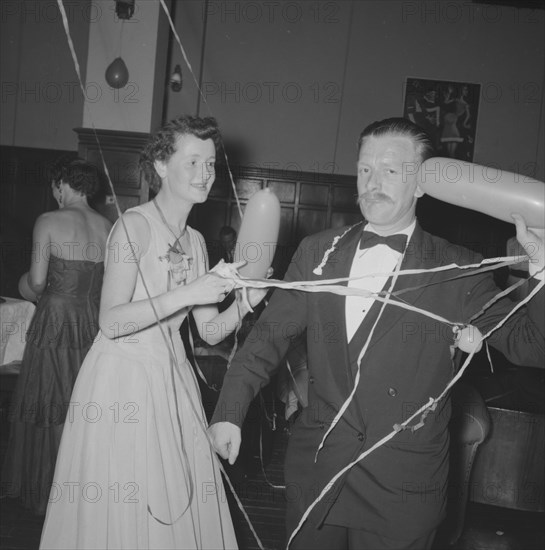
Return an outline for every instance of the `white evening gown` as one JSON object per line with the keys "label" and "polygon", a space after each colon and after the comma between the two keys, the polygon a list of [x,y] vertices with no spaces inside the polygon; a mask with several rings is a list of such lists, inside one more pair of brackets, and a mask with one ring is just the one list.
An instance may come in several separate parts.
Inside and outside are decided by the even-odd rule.
{"label": "white evening gown", "polygon": [[[99,333],[82,366],[75,385],[63,434],[41,541],[40,549],[201,549],[236,548],[237,544],[219,468],[201,426],[206,424],[195,375],[187,359],[178,330],[187,313],[187,308],[162,323],[176,357],[174,369],[158,324],[112,341]],[[152,297],[165,292],[169,283],[168,250],[174,239],[162,223],[151,202],[133,209],[145,216],[151,229],[150,247],[139,262],[143,276]],[[205,273],[207,261],[204,240],[198,232],[188,227],[192,248],[188,282]],[[132,300],[140,300],[148,297],[139,275]],[[116,261],[129,261],[130,250],[120,250]]]}

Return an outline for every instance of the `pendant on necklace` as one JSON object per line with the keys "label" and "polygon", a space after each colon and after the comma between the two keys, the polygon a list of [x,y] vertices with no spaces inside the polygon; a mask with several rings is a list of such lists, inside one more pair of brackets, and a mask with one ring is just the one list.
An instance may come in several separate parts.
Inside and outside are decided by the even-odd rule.
{"label": "pendant on necklace", "polygon": [[193,259],[184,251],[180,242],[180,240],[185,234],[187,229],[185,226],[179,237],[176,236],[167,222],[163,213],[155,199],[152,200],[157,209],[163,224],[174,237],[174,244],[168,243],[167,253],[164,255],[159,257],[159,260],[168,262],[169,280],[171,279],[178,285],[186,281]]}

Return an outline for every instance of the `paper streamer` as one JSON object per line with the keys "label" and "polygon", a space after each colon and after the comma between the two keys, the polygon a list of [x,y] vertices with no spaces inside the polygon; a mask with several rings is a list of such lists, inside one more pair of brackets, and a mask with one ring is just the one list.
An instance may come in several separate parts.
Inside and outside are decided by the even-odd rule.
{"label": "paper streamer", "polygon": [[[109,172],[98,136],[93,122],[91,124],[98,147],[99,153],[114,202],[115,207],[131,247],[131,252],[136,256],[128,230],[124,221],[117,197]],[[155,316],[162,336],[169,353],[171,366],[171,377],[174,377],[176,358],[175,354],[169,343],[167,335],[158,314],[156,307],[138,263],[137,264],[137,269],[142,282],[151,307]],[[85,98],[85,90],[81,76],[80,66],[77,58],[70,33],[67,15],[62,0],[57,0],[66,36],[81,90]],[[214,453],[213,455],[219,468],[233,492],[234,497],[253,534],[260,549],[263,550],[263,546],[227,475],[223,466]],[[189,393],[185,385],[182,385],[186,398],[190,404],[197,423],[205,435],[212,449],[214,449],[206,431],[207,427],[202,422],[198,412],[199,408],[195,406]],[[180,432],[182,432],[179,416],[178,397],[175,392],[176,406],[176,418]],[[93,118],[86,103],[84,103],[84,108],[88,109],[90,119],[92,122]],[[238,197],[235,189],[235,194],[238,203]],[[163,8],[168,12],[164,3]],[[191,472],[189,466],[187,472]],[[169,21],[171,21],[169,13]]]}
{"label": "paper streamer", "polygon": [[[435,406],[448,392],[452,387],[463,375],[474,355],[475,351],[468,355],[468,356],[459,371],[448,384],[438,397],[434,398],[430,397],[427,403],[418,410],[409,418],[403,422],[394,426],[393,431],[388,434],[367,450],[359,455],[356,459],[348,464],[335,474],[325,486],[318,497],[311,503],[301,518],[298,524],[290,536],[287,545],[288,550],[291,543],[312,511],[315,507],[331,489],[336,481],[340,478],[355,465],[362,460],[372,452],[386,443],[394,437],[400,431],[407,427],[413,420],[422,415],[428,410]],[[486,334],[481,337],[481,342],[489,338],[489,336],[497,330],[521,307],[533,298],[544,286],[544,281],[540,281],[530,294],[523,300],[516,305],[511,312]]]}
{"label": "paper streamer", "polygon": [[[371,452],[391,439],[399,431],[405,427],[414,419],[436,404],[448,391],[461,376],[471,361],[474,354],[470,354],[459,372],[436,399],[430,398],[428,403],[403,423],[395,427],[393,431],[340,471],[335,475],[319,497],[312,503],[303,516],[299,524],[288,540],[288,547],[313,508],[329,490],[334,482],[353,466]],[[301,283],[285,283],[281,281],[253,279],[244,279],[238,276],[235,281],[240,288],[246,288],[253,287],[257,288],[274,287],[288,289],[294,289],[312,292],[331,292],[341,295],[348,295],[347,288],[334,283],[344,282],[349,279],[337,279],[329,281],[309,281]],[[512,222],[510,214],[515,211],[522,214],[530,227],[544,227],[543,218],[535,220],[533,216],[536,211],[536,205],[541,204],[541,217],[543,210],[543,202],[540,187],[532,187],[531,199],[525,210],[520,206],[517,210],[512,205],[511,199],[519,200],[518,196],[512,195],[513,191],[511,180],[501,180],[508,185],[501,191],[509,196],[507,202],[510,206],[508,214],[504,209],[499,212],[497,203],[492,206],[493,210],[481,211],[507,221]],[[454,326],[460,323],[449,321],[433,314],[391,299],[392,293],[386,293],[386,299],[381,295],[356,291],[359,289],[351,289],[351,294],[364,295],[372,295],[378,300],[416,311]],[[81,77],[79,64],[75,52],[69,30],[68,23],[62,0],[57,0],[74,65],[84,97],[85,91]],[[427,272],[431,272],[457,268],[466,269],[496,262],[498,259],[489,259],[477,264],[465,266],[458,266],[454,264],[429,270],[407,270],[398,272],[398,276]],[[167,8],[163,0],[160,1],[185,60],[196,83],[204,103],[209,108],[203,93],[200,89],[188,59],[186,55]],[[431,196],[470,208],[472,207],[465,198],[463,204],[456,202],[460,198],[446,199],[446,190],[432,187],[435,182],[431,180],[427,189],[423,189]],[[516,305],[512,311],[494,328],[481,338],[484,342],[496,329],[503,325],[512,314],[530,300],[543,286],[542,280],[525,300]],[[225,474],[225,470],[218,460],[219,467],[225,477],[226,481],[232,490],[238,504],[260,548],[264,549],[229,479]],[[105,172],[115,201],[115,206],[119,216],[122,214],[117,199],[96,131],[92,124]],[[139,273],[147,291],[150,304],[154,311],[163,336],[168,346],[168,341],[161,324],[153,300],[149,294],[143,277],[139,269]],[[199,425],[206,435],[206,428],[201,422],[194,404],[184,387],[186,395],[190,402]],[[241,209],[226,153],[225,156],[240,215],[242,215]],[[513,264],[520,262],[521,257],[509,257],[500,259]],[[327,261],[326,256],[321,264],[316,269],[316,274],[321,274],[321,269]],[[533,186],[536,181],[526,177],[523,183],[528,182]],[[487,177],[477,183],[485,185],[489,183]],[[129,243],[131,240],[123,220],[122,221]],[[491,191],[482,189],[478,191],[486,193],[488,199]],[[442,159],[451,163],[454,159]],[[425,187],[427,183],[423,182],[421,186]],[[442,170],[446,166],[442,164]]]}

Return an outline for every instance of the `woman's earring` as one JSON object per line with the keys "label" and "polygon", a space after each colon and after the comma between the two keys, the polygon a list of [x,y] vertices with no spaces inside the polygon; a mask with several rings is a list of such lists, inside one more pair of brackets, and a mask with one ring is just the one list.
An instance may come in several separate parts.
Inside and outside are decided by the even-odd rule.
{"label": "woman's earring", "polygon": [[62,190],[59,190],[58,201],[60,207],[62,207],[63,203],[62,192]]}

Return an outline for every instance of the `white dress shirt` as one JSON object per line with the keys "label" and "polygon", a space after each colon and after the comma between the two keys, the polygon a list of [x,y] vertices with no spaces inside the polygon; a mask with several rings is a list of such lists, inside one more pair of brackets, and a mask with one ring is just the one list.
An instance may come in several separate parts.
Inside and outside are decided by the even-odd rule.
{"label": "white dress shirt", "polygon": [[[402,254],[384,244],[380,244],[368,249],[360,250],[359,245],[354,256],[350,272],[349,278],[360,277],[376,273],[388,273],[393,272]],[[374,302],[374,298],[368,298],[357,296],[347,296],[345,306],[347,340],[349,343]],[[348,286],[352,288],[366,289],[372,292],[379,292],[384,287],[389,275],[375,277],[371,277],[349,281]],[[411,225],[395,234],[405,234],[409,242],[416,225],[416,219]],[[370,223],[362,229],[372,232],[377,233]]]}

